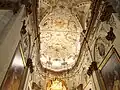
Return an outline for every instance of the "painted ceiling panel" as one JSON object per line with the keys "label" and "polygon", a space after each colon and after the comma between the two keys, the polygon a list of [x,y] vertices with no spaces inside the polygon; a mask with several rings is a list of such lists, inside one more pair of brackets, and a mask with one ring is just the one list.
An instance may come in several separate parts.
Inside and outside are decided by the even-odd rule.
{"label": "painted ceiling panel", "polygon": [[[88,0],[81,0],[80,4],[81,5],[77,4],[79,0],[71,0],[72,4],[68,1],[70,0],[41,0],[40,5],[40,6],[37,11],[42,13],[38,13],[38,19],[40,19],[39,27],[40,39],[40,44],[41,48],[40,53],[40,61],[42,66],[47,69],[58,72],[61,71],[71,69],[75,64],[79,55],[81,40],[81,39],[80,35],[83,29],[82,25],[81,25],[80,21],[77,16],[82,16],[86,15],[87,10],[83,10],[87,7],[89,7],[89,4],[85,2]],[[44,9],[43,14],[41,10],[42,8]],[[78,14],[79,11],[84,13],[80,13]],[[76,8],[76,9],[74,12],[74,8]],[[46,8],[50,7],[49,8],[49,9]],[[69,8],[72,7],[72,9]],[[80,17],[81,19],[83,18],[81,17]],[[46,13],[45,11],[46,9]],[[74,5],[75,4],[77,5]],[[76,15],[77,14],[79,15]]]}
{"label": "painted ceiling panel", "polygon": [[41,48],[40,53],[41,51],[41,57],[40,59],[42,63],[44,68],[47,68],[55,71],[59,71],[67,69],[70,69],[75,63],[77,59],[78,53],[79,55],[80,43],[80,33],[82,30],[82,29],[79,23],[75,17],[70,13],[69,9],[60,9],[59,7],[55,9],[52,12],[42,20],[39,26],[40,26],[40,32]]}

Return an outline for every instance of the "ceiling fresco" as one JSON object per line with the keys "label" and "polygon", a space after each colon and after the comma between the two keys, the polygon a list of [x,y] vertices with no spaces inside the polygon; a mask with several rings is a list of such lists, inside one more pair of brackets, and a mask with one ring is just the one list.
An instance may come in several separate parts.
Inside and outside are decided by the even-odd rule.
{"label": "ceiling fresco", "polygon": [[[43,0],[41,5],[42,6],[38,8],[41,10],[41,8],[45,10],[43,11],[45,12],[37,15],[41,17],[38,18],[38,21],[41,20],[39,23],[40,43],[41,48],[40,51],[40,59],[41,65],[45,68],[56,72],[65,70],[70,69],[75,65],[75,61],[76,62],[79,55],[81,40],[80,35],[83,29],[83,28],[77,17],[76,16],[78,15],[73,14],[74,12],[70,10],[74,10],[75,9],[70,9],[70,3],[66,3],[70,0],[51,0],[51,2],[48,0]],[[79,6],[77,7],[82,7],[81,10],[82,11],[84,12],[85,6],[89,4],[87,2],[87,4]],[[43,13],[47,12],[46,14]],[[84,0],[80,1],[82,2]],[[82,15],[84,15],[83,12]],[[78,2],[77,0],[75,1]],[[41,18],[42,15],[42,20]],[[49,10],[48,8],[49,6]],[[84,6],[84,10],[83,8]],[[42,10],[41,12],[43,12]],[[50,8],[51,7],[53,8]]]}

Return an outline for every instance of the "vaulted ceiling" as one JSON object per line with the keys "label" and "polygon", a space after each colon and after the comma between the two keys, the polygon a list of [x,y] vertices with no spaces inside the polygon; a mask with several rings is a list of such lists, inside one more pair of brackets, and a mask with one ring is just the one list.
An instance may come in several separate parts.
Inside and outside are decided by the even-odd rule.
{"label": "vaulted ceiling", "polygon": [[79,55],[81,40],[80,36],[82,32],[82,31],[86,29],[86,20],[88,16],[89,12],[90,5],[90,1],[88,0],[40,0],[38,6],[39,4],[37,11],[38,9],[38,16],[37,14],[39,27],[40,39],[40,60],[42,67],[56,72],[63,71],[69,69],[71,69],[75,64]]}

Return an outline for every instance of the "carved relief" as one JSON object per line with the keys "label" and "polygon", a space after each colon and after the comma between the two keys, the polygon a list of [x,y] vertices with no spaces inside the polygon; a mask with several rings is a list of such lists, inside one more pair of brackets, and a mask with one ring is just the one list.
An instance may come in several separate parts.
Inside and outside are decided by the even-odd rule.
{"label": "carved relief", "polygon": [[102,39],[101,37],[100,40],[99,38],[96,42],[95,51],[95,58],[96,56],[95,61],[96,59],[97,63],[101,63],[99,62],[102,61],[105,56],[106,51],[106,47],[104,46],[108,46],[106,44]]}
{"label": "carved relief", "polygon": [[105,54],[105,45],[102,43],[101,42],[98,46],[99,55],[102,56],[106,55]]}
{"label": "carved relief", "polygon": [[[98,32],[98,35],[96,36],[98,36],[95,42],[95,47],[94,45],[95,52],[94,53],[95,61],[99,64],[100,64],[102,60],[103,60],[105,56],[108,51],[109,48],[111,44],[111,42],[110,42],[106,39],[106,35],[107,33],[103,25]],[[107,38],[109,37],[108,35]]]}

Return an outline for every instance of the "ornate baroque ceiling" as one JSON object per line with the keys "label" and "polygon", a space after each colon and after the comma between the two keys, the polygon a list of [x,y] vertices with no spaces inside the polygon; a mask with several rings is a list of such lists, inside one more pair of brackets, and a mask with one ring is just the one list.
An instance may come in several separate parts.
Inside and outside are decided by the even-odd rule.
{"label": "ornate baroque ceiling", "polygon": [[40,53],[40,59],[41,65],[45,68],[56,72],[65,70],[70,69],[74,66],[79,54],[81,41],[80,35],[83,29],[85,29],[85,24],[88,8],[89,10],[90,2],[87,0],[42,0],[39,2],[38,15],[39,28],[40,36],[40,44],[41,48]]}

